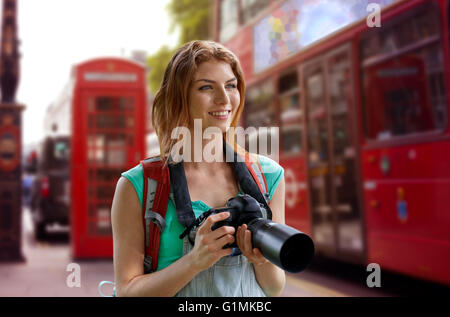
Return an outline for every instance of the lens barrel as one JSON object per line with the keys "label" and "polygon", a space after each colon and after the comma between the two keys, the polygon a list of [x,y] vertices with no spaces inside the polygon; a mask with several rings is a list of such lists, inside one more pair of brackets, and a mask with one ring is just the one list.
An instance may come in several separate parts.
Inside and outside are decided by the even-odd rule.
{"label": "lens barrel", "polygon": [[311,238],[306,234],[286,225],[276,223],[262,218],[252,220],[247,226],[252,233],[252,242],[254,247],[259,248],[264,257],[287,272],[296,273],[303,271],[310,263],[314,255],[314,244]]}

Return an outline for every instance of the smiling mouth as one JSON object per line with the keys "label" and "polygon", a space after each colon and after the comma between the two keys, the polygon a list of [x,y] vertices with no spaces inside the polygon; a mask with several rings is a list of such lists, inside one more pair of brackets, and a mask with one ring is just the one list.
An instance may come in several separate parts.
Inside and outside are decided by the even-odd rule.
{"label": "smiling mouth", "polygon": [[213,117],[220,118],[227,118],[228,116],[231,112],[231,110],[226,110],[224,111],[219,111],[209,112],[207,113],[213,116]]}

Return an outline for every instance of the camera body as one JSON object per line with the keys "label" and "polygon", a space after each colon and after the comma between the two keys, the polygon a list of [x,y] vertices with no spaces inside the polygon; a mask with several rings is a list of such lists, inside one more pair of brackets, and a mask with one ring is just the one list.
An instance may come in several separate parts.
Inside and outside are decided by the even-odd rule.
{"label": "camera body", "polygon": [[[238,227],[244,224],[248,225],[256,220],[263,220],[267,212],[263,205],[259,203],[256,199],[246,194],[241,194],[236,197],[229,199],[226,204],[227,207],[215,209],[211,209],[211,215],[223,212],[229,212],[230,216],[226,219],[222,221],[218,222],[213,225],[211,229],[215,230],[223,226],[229,226],[234,227],[237,233]],[[231,244],[227,244],[224,248],[236,248],[237,246],[236,241]]]}

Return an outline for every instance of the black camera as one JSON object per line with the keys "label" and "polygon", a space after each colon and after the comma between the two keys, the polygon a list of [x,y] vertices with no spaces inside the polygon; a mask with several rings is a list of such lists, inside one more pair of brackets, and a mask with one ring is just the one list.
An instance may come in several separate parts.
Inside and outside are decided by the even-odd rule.
{"label": "black camera", "polygon": [[[211,229],[214,230],[223,226],[230,226],[236,229],[241,225],[246,224],[252,233],[252,245],[260,250],[264,257],[284,270],[292,273],[296,273],[302,271],[308,266],[312,259],[314,254],[314,245],[312,239],[306,234],[286,225],[276,223],[263,217],[266,211],[263,205],[259,203],[256,199],[246,194],[241,194],[236,197],[229,199],[226,204],[226,207],[221,208],[211,209],[203,215],[197,219],[197,226],[206,218],[213,214],[224,212],[229,212],[230,216],[225,220],[215,223]],[[224,246],[230,248],[237,247],[236,241],[235,243]]]}

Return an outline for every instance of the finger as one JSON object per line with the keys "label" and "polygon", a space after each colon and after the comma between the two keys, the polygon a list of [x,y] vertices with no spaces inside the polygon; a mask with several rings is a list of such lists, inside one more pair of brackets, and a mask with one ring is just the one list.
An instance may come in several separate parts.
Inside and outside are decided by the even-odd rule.
{"label": "finger", "polygon": [[245,225],[241,225],[243,226],[239,227],[239,231],[237,235],[236,235],[238,240],[237,242],[238,246],[244,255],[251,255],[251,248],[248,247],[248,245],[246,245],[245,236],[246,231],[245,229]]}
{"label": "finger", "polygon": [[263,257],[263,256],[261,252],[258,248],[253,248],[253,254],[257,257]]}
{"label": "finger", "polygon": [[243,227],[239,226],[237,232],[235,236],[236,238],[236,242],[238,246],[241,251],[243,250],[243,245],[242,232],[242,228]]}
{"label": "finger", "polygon": [[222,250],[218,252],[220,253],[218,253],[220,258],[222,258],[222,257],[231,255],[232,251],[233,251],[232,248],[227,248],[225,249],[220,249]]}
{"label": "finger", "polygon": [[249,247],[245,238],[246,233],[247,229],[246,231],[247,226],[244,224],[243,226],[242,224],[240,235],[240,240],[242,248],[241,249],[242,253],[247,254],[249,255],[251,252],[251,247]]}
{"label": "finger", "polygon": [[230,215],[229,212],[223,212],[209,216],[199,228],[199,231],[203,232],[206,231],[211,231],[211,227],[212,227],[214,223],[227,219]]}
{"label": "finger", "polygon": [[252,253],[252,246],[251,235],[251,231],[247,229],[246,230],[247,226],[245,224],[244,233],[244,244],[246,248],[246,252],[248,253]]}
{"label": "finger", "polygon": [[240,235],[240,239],[242,247],[242,252],[247,251],[248,248],[246,248],[245,241],[245,229],[242,225]]}
{"label": "finger", "polygon": [[247,253],[248,248],[246,248],[245,241],[245,230],[242,225],[239,229],[239,233],[235,236],[237,236],[239,240],[237,242],[239,247],[241,251],[245,254]]}
{"label": "finger", "polygon": [[226,235],[218,239],[212,244],[213,246],[212,250],[213,249],[215,251],[222,249],[225,245],[233,243],[235,239],[233,235],[229,234]]}
{"label": "finger", "polygon": [[254,248],[253,251],[255,262],[255,264],[260,265],[267,263],[268,261],[262,254],[260,250],[258,248]]}
{"label": "finger", "polygon": [[253,248],[252,252],[255,259],[256,259],[260,262],[264,262],[268,260],[262,255],[261,251],[257,248]]}
{"label": "finger", "polygon": [[228,234],[234,235],[235,231],[235,228],[230,226],[223,226],[209,233],[208,233],[211,237],[211,239],[215,240],[220,238]]}

